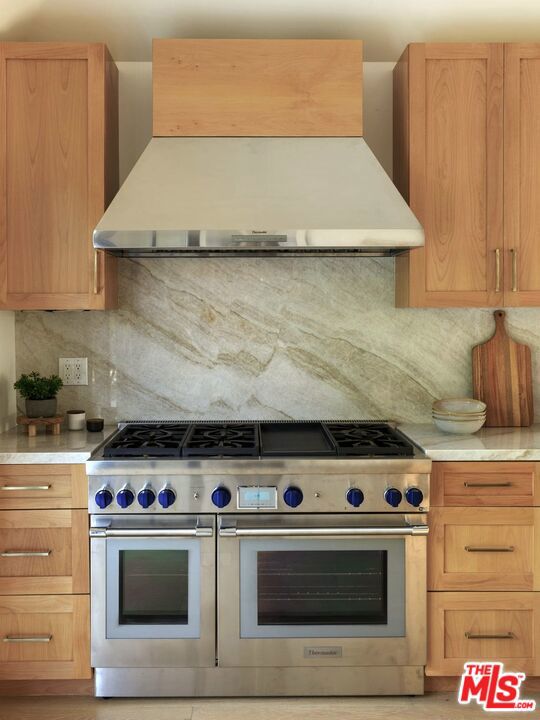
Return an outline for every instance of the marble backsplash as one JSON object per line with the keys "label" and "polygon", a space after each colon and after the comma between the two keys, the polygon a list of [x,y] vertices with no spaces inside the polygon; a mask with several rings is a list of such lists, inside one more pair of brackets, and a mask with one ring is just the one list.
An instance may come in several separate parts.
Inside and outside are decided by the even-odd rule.
{"label": "marble backsplash", "polygon": [[[164,259],[119,261],[120,310],[105,312],[17,312],[16,317],[16,373],[38,370],[43,373],[58,372],[58,357],[89,357],[89,386],[63,388],[58,399],[62,410],[84,408],[88,415],[104,417],[108,423],[125,418],[250,418],[386,418],[410,422],[428,421],[433,398],[471,394],[471,347],[489,337],[494,326],[490,309],[406,310],[394,308],[393,259],[336,258],[238,259]],[[510,309],[507,316],[509,330],[515,338],[532,346],[535,397],[540,398],[540,309]]]}

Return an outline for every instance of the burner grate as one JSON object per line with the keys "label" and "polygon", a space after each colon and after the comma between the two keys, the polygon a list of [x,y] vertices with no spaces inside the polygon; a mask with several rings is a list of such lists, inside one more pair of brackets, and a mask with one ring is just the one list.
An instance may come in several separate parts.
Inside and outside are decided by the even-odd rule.
{"label": "burner grate", "polygon": [[104,457],[181,457],[181,447],[189,427],[188,423],[147,423],[128,425],[119,431],[105,447],[104,452]]}
{"label": "burner grate", "polygon": [[345,423],[330,423],[325,426],[335,442],[339,455],[344,455],[360,457],[413,457],[414,449],[411,443],[398,431],[386,424],[375,424],[369,425]]}
{"label": "burner grate", "polygon": [[257,457],[259,453],[258,427],[256,423],[200,423],[192,426],[183,448],[183,456],[242,456]]}

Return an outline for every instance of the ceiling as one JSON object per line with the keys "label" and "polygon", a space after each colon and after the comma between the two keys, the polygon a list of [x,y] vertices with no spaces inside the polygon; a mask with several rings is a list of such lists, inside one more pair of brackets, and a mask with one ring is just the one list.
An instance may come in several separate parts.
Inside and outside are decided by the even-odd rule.
{"label": "ceiling", "polygon": [[395,61],[406,44],[412,41],[453,41],[540,40],[540,2],[533,0],[331,0],[222,0],[0,0],[0,38],[15,40],[44,40],[105,41],[116,60],[148,60],[151,56],[151,37],[286,37],[359,38],[365,40],[365,59],[372,61]]}

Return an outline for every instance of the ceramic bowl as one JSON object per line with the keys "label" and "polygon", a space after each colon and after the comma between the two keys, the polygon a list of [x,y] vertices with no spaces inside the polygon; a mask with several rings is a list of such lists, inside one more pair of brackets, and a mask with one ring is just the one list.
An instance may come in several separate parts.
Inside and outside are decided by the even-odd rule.
{"label": "ceramic bowl", "polygon": [[433,421],[438,429],[445,433],[458,434],[472,434],[478,431],[484,424],[486,420],[485,417],[469,419],[459,419],[444,418],[433,416]]}
{"label": "ceramic bowl", "polygon": [[487,408],[486,404],[478,400],[470,398],[451,398],[449,399],[443,399],[435,401],[432,406],[432,410],[438,414],[443,415],[450,413],[452,415],[464,415],[484,413]]}
{"label": "ceramic bowl", "polygon": [[432,411],[433,417],[437,417],[441,419],[470,420],[476,419],[485,418],[487,413],[486,412],[472,413],[447,413],[435,411]]}

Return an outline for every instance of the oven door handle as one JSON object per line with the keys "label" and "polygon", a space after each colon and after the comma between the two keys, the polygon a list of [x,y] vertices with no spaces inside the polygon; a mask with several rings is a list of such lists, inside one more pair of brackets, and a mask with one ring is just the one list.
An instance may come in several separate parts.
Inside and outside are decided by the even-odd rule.
{"label": "oven door handle", "polygon": [[416,526],[390,527],[312,527],[246,528],[232,526],[220,527],[219,535],[223,537],[280,537],[284,536],[303,537],[365,537],[427,535],[429,530],[427,525],[417,525]]}
{"label": "oven door handle", "polygon": [[175,528],[149,528],[145,529],[139,528],[108,528],[91,528],[89,533],[91,538],[123,537],[127,538],[131,537],[138,538],[171,537],[213,537],[213,527]]}

